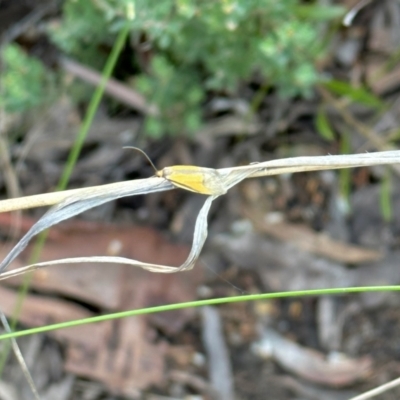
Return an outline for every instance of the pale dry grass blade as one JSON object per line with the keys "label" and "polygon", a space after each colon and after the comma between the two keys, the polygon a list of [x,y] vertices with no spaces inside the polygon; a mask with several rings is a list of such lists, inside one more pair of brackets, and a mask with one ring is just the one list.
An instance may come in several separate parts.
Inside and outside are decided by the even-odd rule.
{"label": "pale dry grass blade", "polygon": [[132,184],[119,188],[105,188],[101,186],[93,188],[89,191],[79,193],[69,197],[49,210],[21,239],[0,264],[0,272],[4,270],[26,247],[31,239],[36,235],[48,228],[58,223],[81,213],[91,208],[96,207],[113,200],[130,195],[137,195],[172,189],[172,185],[167,181],[160,178],[150,178],[152,179],[139,180],[134,184],[130,182]]}
{"label": "pale dry grass blade", "polygon": [[[237,171],[249,171],[247,178],[251,178],[289,173],[358,167],[362,166],[387,165],[400,163],[400,151],[385,151],[383,152],[366,153],[350,155],[333,155],[321,156],[299,157],[274,160],[237,167],[218,169],[219,174],[226,176]],[[59,203],[74,195],[79,195],[83,196],[100,191],[110,192],[114,190],[128,193],[131,188],[133,193],[136,189],[137,185],[149,187],[147,193],[151,193],[157,191],[174,189],[173,183],[164,182],[165,186],[156,190],[152,189],[156,182],[160,182],[162,178],[151,177],[143,180],[137,180],[125,182],[120,182],[99,186],[45,194],[36,195],[13,199],[4,200],[0,201],[0,212],[54,205]]]}
{"label": "pale dry grass blade", "polygon": [[[0,272],[4,270],[26,247],[32,237],[55,224],[89,209],[123,196],[143,194],[155,191],[164,190],[171,187],[171,183],[159,177],[154,186],[146,185],[146,180],[142,180],[142,186],[137,186],[133,193],[132,188],[128,188],[124,191],[104,192],[101,186],[87,194],[72,196],[49,210],[26,234],[9,253],[0,265]],[[207,198],[197,217],[194,232],[192,247],[187,259],[180,267],[176,267],[154,264],[144,263],[140,261],[121,257],[111,257],[105,256],[70,258],[38,263],[4,273],[0,273],[0,280],[25,273],[40,268],[53,265],[66,264],[72,264],[88,262],[127,264],[145,269],[152,272],[167,273],[173,273],[192,269],[200,254],[208,233],[208,227],[207,216],[212,203],[219,196],[215,195]],[[227,190],[251,174],[252,170],[241,170],[230,172],[226,174],[224,183]]]}
{"label": "pale dry grass blade", "polygon": [[125,264],[142,268],[151,272],[166,273],[173,273],[192,269],[200,254],[202,248],[207,237],[207,216],[213,200],[218,196],[209,196],[206,200],[197,218],[195,227],[192,247],[187,259],[181,266],[177,267],[168,266],[156,264],[146,263],[137,260],[121,257],[105,256],[83,257],[69,258],[37,263],[24,267],[1,273],[0,276],[0,280],[6,279],[12,276],[15,276],[44,267],[62,264],[73,264],[89,262],[92,263],[110,263]]}
{"label": "pale dry grass blade", "polygon": [[389,382],[364,393],[351,398],[351,399],[348,400],[365,400],[370,399],[379,395],[400,385],[400,378],[395,379]]}
{"label": "pale dry grass blade", "polygon": [[372,399],[372,398],[377,396],[400,385],[400,378],[398,378],[391,381],[389,382],[370,390],[357,396],[353,397],[348,400],[363,400]]}
{"label": "pale dry grass blade", "polygon": [[337,169],[379,165],[390,165],[400,163],[400,150],[388,151],[347,155],[334,155],[320,156],[298,157],[289,158],[267,161],[238,167],[219,169],[218,171],[223,174],[227,174],[236,171],[243,170],[254,171],[247,177],[251,178],[289,173],[313,171]]}
{"label": "pale dry grass blade", "polygon": [[[14,354],[16,357],[26,379],[33,394],[35,399],[40,400],[40,397],[33,380],[22,354],[17,343],[16,339],[11,338],[11,343],[13,350]],[[4,314],[1,310],[0,312],[0,318],[5,329],[9,333],[13,333]]]}
{"label": "pale dry grass blade", "polygon": [[99,195],[102,193],[110,193],[117,192],[121,197],[137,194],[146,194],[160,191],[164,191],[174,189],[173,185],[160,178],[155,177],[151,177],[146,179],[135,180],[119,182],[98,186],[76,189],[62,191],[29,196],[4,200],[0,201],[0,213],[10,211],[55,205],[67,200],[73,196],[80,196],[85,197]]}
{"label": "pale dry grass blade", "polygon": [[[10,252],[0,265],[0,272],[4,270],[21,252],[25,248],[32,237],[55,224],[89,209],[118,198],[131,195],[148,194],[153,192],[172,189],[174,183],[162,178],[150,178],[143,180],[130,182],[130,184],[117,189],[108,185],[85,189],[76,193],[51,209],[37,222]],[[344,155],[308,157],[299,157],[275,160],[238,167],[221,169],[217,170],[222,177],[226,191],[244,179],[251,177],[256,177],[298,172],[345,168],[365,166],[395,164],[400,162],[400,151],[384,151],[386,152],[367,153],[351,155]],[[198,258],[207,236],[207,217],[212,201],[219,196],[215,195],[207,198],[197,218],[195,228],[193,243],[190,253],[186,261],[180,267],[175,267],[145,263],[120,257],[96,257],[72,258],[39,263],[5,273],[0,274],[0,280],[35,269],[57,264],[89,262],[121,263],[143,268],[152,272],[171,273],[191,269]]]}

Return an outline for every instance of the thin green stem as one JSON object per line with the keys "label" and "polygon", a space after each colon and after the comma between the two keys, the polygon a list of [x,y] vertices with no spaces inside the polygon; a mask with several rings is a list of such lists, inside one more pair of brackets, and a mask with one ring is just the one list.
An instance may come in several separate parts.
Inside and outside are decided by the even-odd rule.
{"label": "thin green stem", "polygon": [[388,168],[386,168],[386,173],[381,183],[380,194],[380,206],[381,212],[383,219],[387,224],[391,222],[393,218],[393,209],[391,197],[392,189],[391,170]]}
{"label": "thin green stem", "polygon": [[175,310],[202,306],[223,304],[239,302],[294,297],[316,296],[325,295],[340,295],[354,293],[396,291],[400,291],[400,286],[371,286],[369,287],[355,287],[343,288],[321,289],[260,294],[247,295],[203,300],[173,304],[120,312],[54,324],[0,335],[0,340],[46,332],[87,324],[128,317]]}
{"label": "thin green stem", "polygon": [[[74,167],[76,163],[101,100],[104,93],[106,82],[110,78],[123,47],[129,33],[129,24],[127,23],[119,33],[109,56],[107,60],[103,71],[101,80],[94,93],[91,99],[84,119],[69,155],[68,160],[58,184],[56,190],[64,190],[67,186]],[[31,274],[28,274],[24,280],[20,288],[18,295],[17,303],[15,307],[11,321],[12,330],[14,330],[22,308],[23,303],[29,288],[31,280]],[[36,263],[39,259],[42,250],[46,241],[48,232],[44,231],[38,237],[35,243],[29,263]],[[10,350],[10,346],[6,346],[2,352],[0,358],[0,377],[3,371],[4,366]]]}
{"label": "thin green stem", "polygon": [[67,185],[82,148],[88,132],[93,120],[104,92],[107,81],[110,77],[129,33],[129,24],[126,24],[124,28],[120,32],[115,42],[109,57],[108,58],[102,74],[102,78],[91,99],[83,122],[68,158],[66,167],[64,168],[62,176],[57,187],[58,190],[64,190]]}

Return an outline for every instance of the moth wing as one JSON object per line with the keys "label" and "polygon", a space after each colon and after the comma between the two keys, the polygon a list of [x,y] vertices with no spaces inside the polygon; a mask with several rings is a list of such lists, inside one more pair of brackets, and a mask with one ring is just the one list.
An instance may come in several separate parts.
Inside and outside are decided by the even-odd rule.
{"label": "moth wing", "polygon": [[227,192],[222,176],[216,170],[210,169],[209,173],[205,174],[204,175],[204,186],[209,189],[210,193],[209,194],[217,195],[221,195],[226,193]]}
{"label": "moth wing", "polygon": [[218,195],[225,194],[227,191],[221,176],[216,170],[209,168],[205,168],[190,166],[177,166],[173,167],[168,167],[164,169],[164,177],[172,182],[177,187],[197,193],[208,195]]}

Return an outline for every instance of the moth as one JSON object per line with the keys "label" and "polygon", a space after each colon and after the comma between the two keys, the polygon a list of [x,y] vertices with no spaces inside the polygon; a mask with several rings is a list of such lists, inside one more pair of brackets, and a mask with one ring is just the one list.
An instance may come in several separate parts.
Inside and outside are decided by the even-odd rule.
{"label": "moth", "polygon": [[154,169],[156,177],[161,177],[171,182],[174,186],[197,193],[207,195],[221,195],[227,192],[222,175],[216,169],[195,166],[187,165],[179,165],[166,167],[161,170],[157,170],[150,158],[141,149],[134,147],[124,147],[134,149],[142,153],[148,160]]}

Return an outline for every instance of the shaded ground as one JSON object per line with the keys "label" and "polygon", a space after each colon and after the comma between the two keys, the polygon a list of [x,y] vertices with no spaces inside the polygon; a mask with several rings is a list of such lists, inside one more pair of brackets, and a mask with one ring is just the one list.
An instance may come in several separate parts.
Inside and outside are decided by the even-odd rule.
{"label": "shaded ground", "polygon": [[[400,330],[399,295],[391,292],[361,295],[251,302],[110,321],[21,339],[19,343],[43,399],[217,399],[346,399],[400,376]],[[165,277],[120,266],[96,266],[57,267],[36,272],[20,318],[21,327],[36,326],[118,311],[191,300],[253,293],[333,287],[399,284],[400,193],[398,189],[398,170],[376,167],[344,172],[306,173],[244,182],[214,204],[210,216],[210,236],[200,261],[193,271]],[[71,187],[81,187],[151,176],[153,172],[141,155],[122,149],[122,145],[140,145],[160,169],[166,165],[191,164],[218,168],[292,156],[336,154],[347,142],[347,153],[374,151],[397,145],[400,75],[397,60],[400,8],[396,2],[374,2],[362,9],[350,28],[341,30],[333,40],[331,55],[320,68],[356,86],[364,82],[386,105],[383,111],[355,104],[322,88],[309,100],[280,100],[272,92],[266,95],[256,116],[250,118],[236,112],[240,104],[248,104],[259,88],[251,85],[236,98],[215,98],[225,102],[223,111],[215,106],[203,131],[190,140],[165,138],[156,142],[139,139],[141,118],[126,110],[110,118],[106,101],[97,116],[71,180]],[[195,217],[205,198],[178,190],[138,198],[126,198],[86,213],[80,218],[51,230],[42,258],[52,259],[70,256],[112,254],[178,266],[189,252]],[[10,122],[8,136],[18,133],[18,141],[8,143],[8,154],[2,154],[3,173],[0,180],[3,197],[50,192],[57,183],[80,122],[81,112],[66,95],[40,115]],[[3,399],[31,398],[17,363],[10,359],[0,383]],[[19,238],[44,211],[35,209],[22,217],[0,214],[1,231],[5,240],[11,231]],[[20,279],[8,280],[0,287],[1,309],[11,315]],[[316,131],[315,122],[319,107],[323,106],[336,139],[327,141]],[[382,182],[390,178],[391,219],[382,217]],[[30,6],[22,1],[19,9],[13,4],[10,22],[2,31],[17,24]],[[399,399],[400,389],[394,389],[378,398]],[[9,11],[12,2],[0,2],[0,6]],[[27,254],[13,265],[25,265]],[[26,38],[23,32],[16,37],[23,43]],[[1,249],[2,259],[9,248]],[[17,188],[9,185],[15,179]]]}

